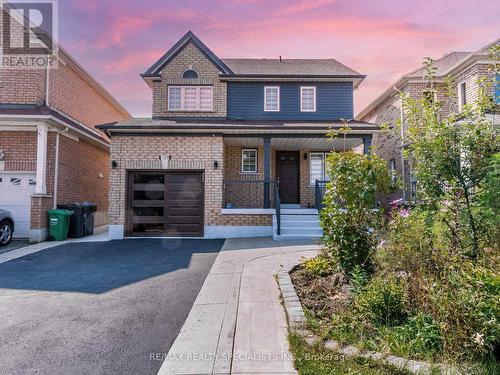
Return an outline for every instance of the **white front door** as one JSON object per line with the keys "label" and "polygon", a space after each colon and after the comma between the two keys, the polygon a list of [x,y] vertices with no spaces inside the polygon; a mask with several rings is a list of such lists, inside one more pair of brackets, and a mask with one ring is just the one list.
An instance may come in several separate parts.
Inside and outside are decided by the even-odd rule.
{"label": "white front door", "polygon": [[9,210],[12,214],[14,218],[15,226],[14,238],[28,238],[30,230],[30,219],[31,197],[35,192],[36,180],[36,173],[26,172],[0,172],[0,208]]}

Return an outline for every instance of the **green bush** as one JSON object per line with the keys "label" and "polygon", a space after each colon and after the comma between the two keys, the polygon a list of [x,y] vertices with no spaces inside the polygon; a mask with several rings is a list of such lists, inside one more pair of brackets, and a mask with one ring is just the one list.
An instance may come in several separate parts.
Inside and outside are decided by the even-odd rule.
{"label": "green bush", "polygon": [[382,216],[380,212],[374,210],[376,193],[387,191],[391,185],[391,180],[385,161],[375,155],[370,156],[358,154],[351,152],[333,152],[328,157],[328,173],[330,180],[327,185],[323,203],[323,208],[320,212],[320,219],[323,230],[323,242],[326,249],[347,275],[358,265],[370,270],[372,264],[371,259],[372,252],[375,246],[377,230],[380,226]]}
{"label": "green bush", "polygon": [[394,328],[390,346],[396,349],[404,346],[403,354],[408,355],[421,355],[430,358],[441,352],[443,345],[443,338],[442,338],[439,325],[435,322],[431,316],[420,313],[415,316],[411,317],[401,326]]}
{"label": "green bush", "polygon": [[360,314],[376,325],[395,326],[402,323],[407,318],[406,301],[406,291],[404,282],[398,279],[392,277],[390,278],[374,278],[366,285],[362,292],[355,295],[355,305]]}
{"label": "green bush", "polygon": [[313,276],[325,276],[330,274],[333,272],[335,263],[332,259],[322,254],[321,254],[313,258],[304,260],[302,264],[307,273]]}

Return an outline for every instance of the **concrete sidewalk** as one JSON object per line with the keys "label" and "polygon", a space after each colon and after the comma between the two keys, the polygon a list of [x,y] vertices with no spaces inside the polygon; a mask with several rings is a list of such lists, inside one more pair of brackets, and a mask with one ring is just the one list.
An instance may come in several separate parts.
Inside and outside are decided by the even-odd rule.
{"label": "concrete sidewalk", "polygon": [[298,263],[301,257],[311,257],[321,248],[309,241],[275,241],[271,238],[252,238],[250,239],[228,239],[218,256],[179,334],[169,352],[164,355],[164,362],[158,374],[295,374],[292,358],[288,349],[286,316],[279,300],[279,291],[274,275],[282,268]]}

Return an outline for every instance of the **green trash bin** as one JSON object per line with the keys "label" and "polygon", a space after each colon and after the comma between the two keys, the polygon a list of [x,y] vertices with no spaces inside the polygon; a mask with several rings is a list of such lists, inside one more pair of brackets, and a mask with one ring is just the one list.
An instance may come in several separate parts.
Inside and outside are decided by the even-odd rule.
{"label": "green trash bin", "polygon": [[56,241],[61,241],[66,240],[68,234],[69,222],[70,217],[73,213],[73,211],[66,210],[62,209],[54,209],[52,210],[48,210],[49,220],[49,234],[52,239]]}

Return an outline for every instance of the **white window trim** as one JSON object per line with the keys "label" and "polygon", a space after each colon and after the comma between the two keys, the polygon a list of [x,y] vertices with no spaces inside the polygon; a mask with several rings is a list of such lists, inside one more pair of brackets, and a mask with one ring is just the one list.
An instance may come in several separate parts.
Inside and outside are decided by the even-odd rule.
{"label": "white window trim", "polygon": [[[316,110],[317,104],[316,106],[317,100],[316,101],[317,96],[316,87],[314,86],[301,86],[300,89],[300,108],[301,112],[316,112]],[[304,109],[303,106],[303,90],[305,89],[313,89],[314,94],[313,99],[314,107],[311,111],[311,109]]]}
{"label": "white window trim", "polygon": [[[280,86],[264,86],[264,111],[267,112],[279,112],[280,110]],[[270,89],[277,89],[277,109],[267,109],[267,90]]]}
{"label": "white window trim", "polygon": [[[167,93],[168,111],[175,112],[212,112],[215,110],[213,109],[214,93],[213,86],[207,85],[201,85],[197,86],[191,85],[169,85]],[[196,94],[197,98],[197,103],[196,108],[192,109],[185,109],[185,97],[184,93],[186,88],[195,88],[197,92]],[[203,88],[210,88],[212,92],[212,98],[211,105],[210,109],[201,109],[201,100],[200,89]],[[181,88],[181,108],[170,108],[170,91],[175,88]]]}
{"label": "white window trim", "polygon": [[322,168],[323,168],[322,172],[323,176],[321,181],[327,180],[326,161],[327,156],[331,152],[313,151],[309,153],[308,158],[309,166],[308,164],[309,172],[309,186],[313,187],[314,185],[315,187],[315,181],[317,180],[313,180],[311,174],[311,159],[312,161],[311,155],[316,154],[321,154],[322,156]]}
{"label": "white window trim", "polygon": [[457,87],[458,87],[458,108],[461,112],[464,106],[463,102],[462,85],[465,84],[465,89],[466,95],[465,100],[466,98],[466,102],[465,104],[467,104],[467,81],[465,80],[459,83]]}
{"label": "white window trim", "polygon": [[[256,148],[243,148],[242,147],[241,152],[240,172],[240,173],[247,174],[254,174],[258,173],[258,149]],[[244,171],[243,164],[243,155],[245,151],[254,151],[255,153],[255,170],[253,171]]]}

